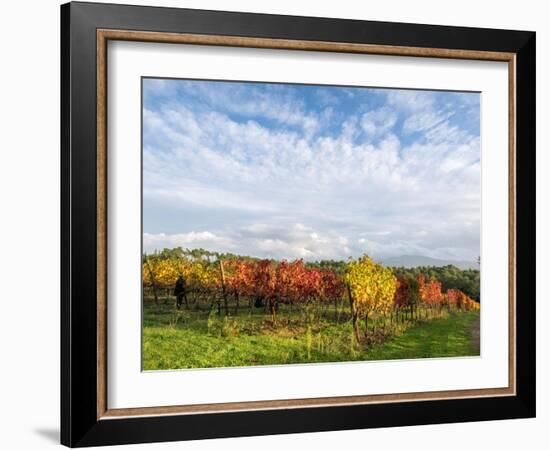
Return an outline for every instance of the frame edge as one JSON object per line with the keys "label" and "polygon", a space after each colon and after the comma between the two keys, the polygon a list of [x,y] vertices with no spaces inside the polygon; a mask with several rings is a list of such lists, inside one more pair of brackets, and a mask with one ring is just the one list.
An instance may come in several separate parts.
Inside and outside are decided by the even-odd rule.
{"label": "frame edge", "polygon": [[[82,269],[82,264],[75,266],[73,256],[79,254],[73,248],[73,220],[76,216],[82,224],[82,217],[74,215],[72,194],[75,183],[73,179],[73,165],[82,172],[82,153],[75,155],[81,160],[73,162],[74,151],[79,147],[74,145],[72,133],[75,122],[71,105],[75,104],[71,84],[76,78],[72,69],[79,66],[76,60],[84,57],[73,44],[78,25],[86,25],[78,34],[88,33],[103,23],[93,13],[88,22],[83,16],[88,11],[108,11],[113,7],[144,9],[122,5],[70,4],[61,5],[61,443],[68,446],[83,446],[222,437],[337,430],[404,425],[398,421],[390,425],[384,424],[384,419],[389,420],[388,414],[376,407],[369,409],[360,406],[344,407],[347,411],[381,412],[381,416],[372,423],[363,423],[359,418],[348,424],[339,422],[328,425],[322,415],[326,408],[319,408],[308,417],[302,408],[286,417],[274,411],[254,412],[254,417],[245,412],[231,413],[229,423],[250,416],[255,423],[261,417],[281,417],[281,427],[263,425],[252,431],[243,431],[242,426],[237,426],[233,433],[222,425],[218,434],[208,429],[193,429],[193,424],[206,423],[196,416],[190,416],[189,429],[171,430],[167,428],[177,424],[177,416],[167,416],[101,420],[89,419],[88,402],[80,403],[82,385],[96,380],[96,373],[83,383],[73,377],[82,373],[83,362],[77,360],[73,365],[76,350],[73,346],[73,340],[78,333],[76,344],[82,344],[82,331],[72,329],[73,318],[83,319],[82,314],[88,307],[73,311],[72,304],[77,305],[72,283],[74,271],[79,279],[85,277],[77,271]],[[535,71],[535,32],[510,32],[521,34],[523,40],[517,51],[517,97],[516,175],[523,180],[517,187],[523,208],[516,207],[518,219],[516,223],[518,251],[516,263],[518,268],[516,292],[522,292],[522,298],[534,298],[535,214]],[[493,411],[494,419],[534,417],[536,413],[535,382],[535,303],[519,302],[517,315],[526,321],[521,323],[517,331],[518,346],[516,371],[518,390],[517,396],[496,401],[503,409]],[[477,415],[470,419],[460,418],[460,414],[478,404],[480,416],[490,410],[488,403],[470,399],[467,404],[454,400],[445,401],[448,409],[454,405],[457,411],[448,417],[444,414],[438,419],[431,419],[421,408],[430,402],[422,401],[417,407],[396,406],[396,411],[417,410],[421,413],[411,421],[411,425],[435,423],[491,420]],[[307,424],[300,427],[290,422],[304,416]],[[163,427],[167,434],[161,440],[158,433]],[[339,406],[331,412],[337,417]],[[131,20],[139,20],[138,14]],[[98,338],[94,335],[94,346]]]}

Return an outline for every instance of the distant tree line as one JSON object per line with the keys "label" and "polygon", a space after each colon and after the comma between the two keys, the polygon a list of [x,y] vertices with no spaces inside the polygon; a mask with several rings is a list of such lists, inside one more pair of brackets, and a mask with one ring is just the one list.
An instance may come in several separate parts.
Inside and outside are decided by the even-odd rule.
{"label": "distant tree line", "polygon": [[[437,279],[441,284],[443,292],[452,289],[458,289],[476,301],[480,303],[480,271],[475,269],[463,270],[451,265],[441,267],[431,266],[421,266],[412,268],[398,267],[390,268],[395,276],[399,278],[418,278],[421,274],[427,280]],[[181,258],[190,258],[194,260],[201,260],[207,262],[213,262],[221,260],[229,261],[234,260],[253,262],[257,262],[264,259],[230,253],[215,252],[200,248],[192,249],[185,249],[181,247],[170,249],[165,249],[150,254],[153,258],[157,257],[162,259]],[[311,262],[305,262],[305,267],[311,269],[329,270],[340,276],[345,274],[348,261],[330,259]],[[277,263],[276,259],[269,259],[272,263]]]}
{"label": "distant tree line", "polygon": [[438,267],[433,266],[425,267],[406,268],[402,267],[397,268],[393,268],[394,274],[399,277],[406,277],[407,275],[415,278],[422,274],[427,279],[436,279],[441,282],[444,291],[451,289],[459,289],[473,299],[480,303],[480,271],[475,269],[462,270],[452,265],[446,265],[448,266]]}

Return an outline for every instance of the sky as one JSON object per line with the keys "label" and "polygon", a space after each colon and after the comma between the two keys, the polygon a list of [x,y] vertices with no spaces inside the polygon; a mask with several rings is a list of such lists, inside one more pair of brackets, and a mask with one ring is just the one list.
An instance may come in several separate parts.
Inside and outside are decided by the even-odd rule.
{"label": "sky", "polygon": [[145,252],[180,246],[268,258],[316,260],[357,257],[365,253],[378,259],[404,255],[419,255],[444,259],[475,260],[480,252],[480,93],[471,93],[289,84],[143,78],[143,243]]}

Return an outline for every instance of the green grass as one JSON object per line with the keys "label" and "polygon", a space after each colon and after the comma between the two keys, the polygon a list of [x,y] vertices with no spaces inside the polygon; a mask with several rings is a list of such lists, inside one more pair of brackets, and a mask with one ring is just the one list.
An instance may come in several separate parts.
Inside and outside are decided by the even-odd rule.
{"label": "green grass", "polygon": [[289,364],[298,363],[400,359],[479,355],[479,343],[472,336],[479,325],[479,312],[474,311],[448,314],[444,317],[409,325],[401,326],[393,337],[381,330],[379,322],[377,335],[371,334],[372,342],[355,342],[349,322],[344,320],[335,321],[334,310],[328,309],[321,317],[312,316],[312,311],[293,310],[281,310],[276,325],[271,324],[270,318],[260,310],[241,311],[238,316],[218,316],[215,312],[201,311],[174,310],[172,305],[156,305],[146,300],[144,308],[143,349],[143,369],[147,370]]}
{"label": "green grass", "polygon": [[479,356],[479,341],[472,336],[474,328],[479,326],[479,310],[452,314],[448,318],[437,319],[412,327],[403,334],[392,339],[379,346],[375,346],[367,352],[369,360],[406,359],[417,358],[451,357],[460,356]]}

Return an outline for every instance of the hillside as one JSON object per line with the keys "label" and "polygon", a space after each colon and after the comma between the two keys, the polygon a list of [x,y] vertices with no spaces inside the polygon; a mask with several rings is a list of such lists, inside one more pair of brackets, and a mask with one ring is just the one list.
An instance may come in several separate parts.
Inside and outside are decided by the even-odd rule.
{"label": "hillside", "polygon": [[417,255],[401,255],[403,256],[386,258],[380,260],[381,263],[389,267],[403,267],[408,268],[433,266],[437,267],[441,267],[449,265],[453,265],[461,270],[474,269],[480,269],[476,261],[446,260]]}

